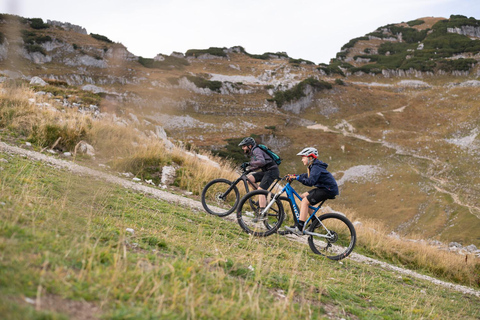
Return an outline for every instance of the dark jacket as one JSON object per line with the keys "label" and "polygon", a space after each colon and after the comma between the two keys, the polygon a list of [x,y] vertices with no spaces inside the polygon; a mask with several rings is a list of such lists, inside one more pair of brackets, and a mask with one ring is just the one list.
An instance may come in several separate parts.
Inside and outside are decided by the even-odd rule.
{"label": "dark jacket", "polygon": [[297,180],[303,184],[307,186],[313,186],[318,188],[325,189],[332,193],[332,195],[338,195],[339,193],[338,187],[335,179],[330,172],[327,171],[328,164],[325,163],[317,159],[316,158],[309,167],[310,172],[310,176],[306,173],[297,176]]}
{"label": "dark jacket", "polygon": [[251,158],[250,162],[250,166],[252,170],[256,170],[261,169],[264,171],[270,170],[278,167],[277,165],[271,157],[265,152],[261,149],[259,147],[255,146],[250,153]]}

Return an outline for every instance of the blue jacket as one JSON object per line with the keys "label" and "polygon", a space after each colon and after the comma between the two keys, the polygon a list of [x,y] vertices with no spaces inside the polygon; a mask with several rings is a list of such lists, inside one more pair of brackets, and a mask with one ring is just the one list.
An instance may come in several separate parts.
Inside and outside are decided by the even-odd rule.
{"label": "blue jacket", "polygon": [[297,176],[297,180],[303,184],[307,186],[313,186],[318,188],[325,189],[332,193],[334,195],[338,195],[339,193],[338,187],[335,179],[330,172],[327,171],[328,164],[325,163],[317,159],[316,158],[309,167],[310,172],[310,176],[306,173]]}

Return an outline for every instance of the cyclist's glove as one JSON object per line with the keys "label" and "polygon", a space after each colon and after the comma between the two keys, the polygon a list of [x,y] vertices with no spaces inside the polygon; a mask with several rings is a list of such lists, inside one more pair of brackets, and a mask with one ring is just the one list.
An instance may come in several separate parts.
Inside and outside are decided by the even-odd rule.
{"label": "cyclist's glove", "polygon": [[250,162],[244,162],[244,164],[243,162],[241,166],[240,166],[243,171],[246,171],[246,169],[250,164]]}
{"label": "cyclist's glove", "polygon": [[293,174],[287,174],[286,180],[289,182],[293,182],[292,181],[297,179],[297,175]]}

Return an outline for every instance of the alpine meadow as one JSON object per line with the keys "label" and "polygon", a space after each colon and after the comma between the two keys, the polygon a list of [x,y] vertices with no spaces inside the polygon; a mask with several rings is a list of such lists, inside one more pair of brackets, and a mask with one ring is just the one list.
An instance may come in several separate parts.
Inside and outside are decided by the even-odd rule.
{"label": "alpine meadow", "polygon": [[[477,168],[480,158],[480,19],[458,15],[442,18],[429,17],[382,26],[345,44],[329,64],[317,64],[283,52],[249,53],[244,47],[193,49],[148,58],[137,56],[105,35],[93,34],[71,23],[0,14],[0,313],[2,319],[480,319],[480,174]],[[345,215],[355,226],[357,238],[353,254],[337,262],[311,252],[305,236],[275,234],[259,238],[242,231],[234,214],[219,218],[204,211],[200,202],[202,190],[211,179],[224,178],[233,181],[239,177],[239,165],[246,160],[238,143],[249,136],[281,155],[280,176],[307,171],[296,154],[306,146],[315,147],[338,183],[341,195],[325,203],[322,213],[335,212]],[[293,181],[294,188],[302,192],[309,189]],[[285,226],[293,222],[289,209]]]}

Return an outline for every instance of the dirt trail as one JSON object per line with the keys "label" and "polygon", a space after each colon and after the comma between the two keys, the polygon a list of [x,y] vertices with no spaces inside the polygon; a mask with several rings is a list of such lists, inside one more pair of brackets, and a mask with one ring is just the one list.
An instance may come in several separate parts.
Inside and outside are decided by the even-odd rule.
{"label": "dirt trail", "polygon": [[[108,182],[117,184],[129,189],[134,190],[148,194],[157,199],[188,207],[196,211],[204,211],[200,202],[151,187],[135,182],[126,180],[123,178],[76,164],[72,162],[55,158],[41,153],[12,146],[0,141],[0,153],[23,155],[30,159],[47,163],[56,168],[64,169],[79,175],[88,175],[93,177],[100,178]],[[480,298],[480,291],[474,289],[469,287],[450,283],[417,273],[413,271],[399,267],[358,254],[354,252],[348,258],[357,262],[379,266],[386,269],[415,278],[429,281],[436,285],[439,285],[466,294],[474,295]],[[298,241],[307,245],[307,238],[288,235],[286,237],[293,241]],[[237,222],[232,215],[226,219]]]}

